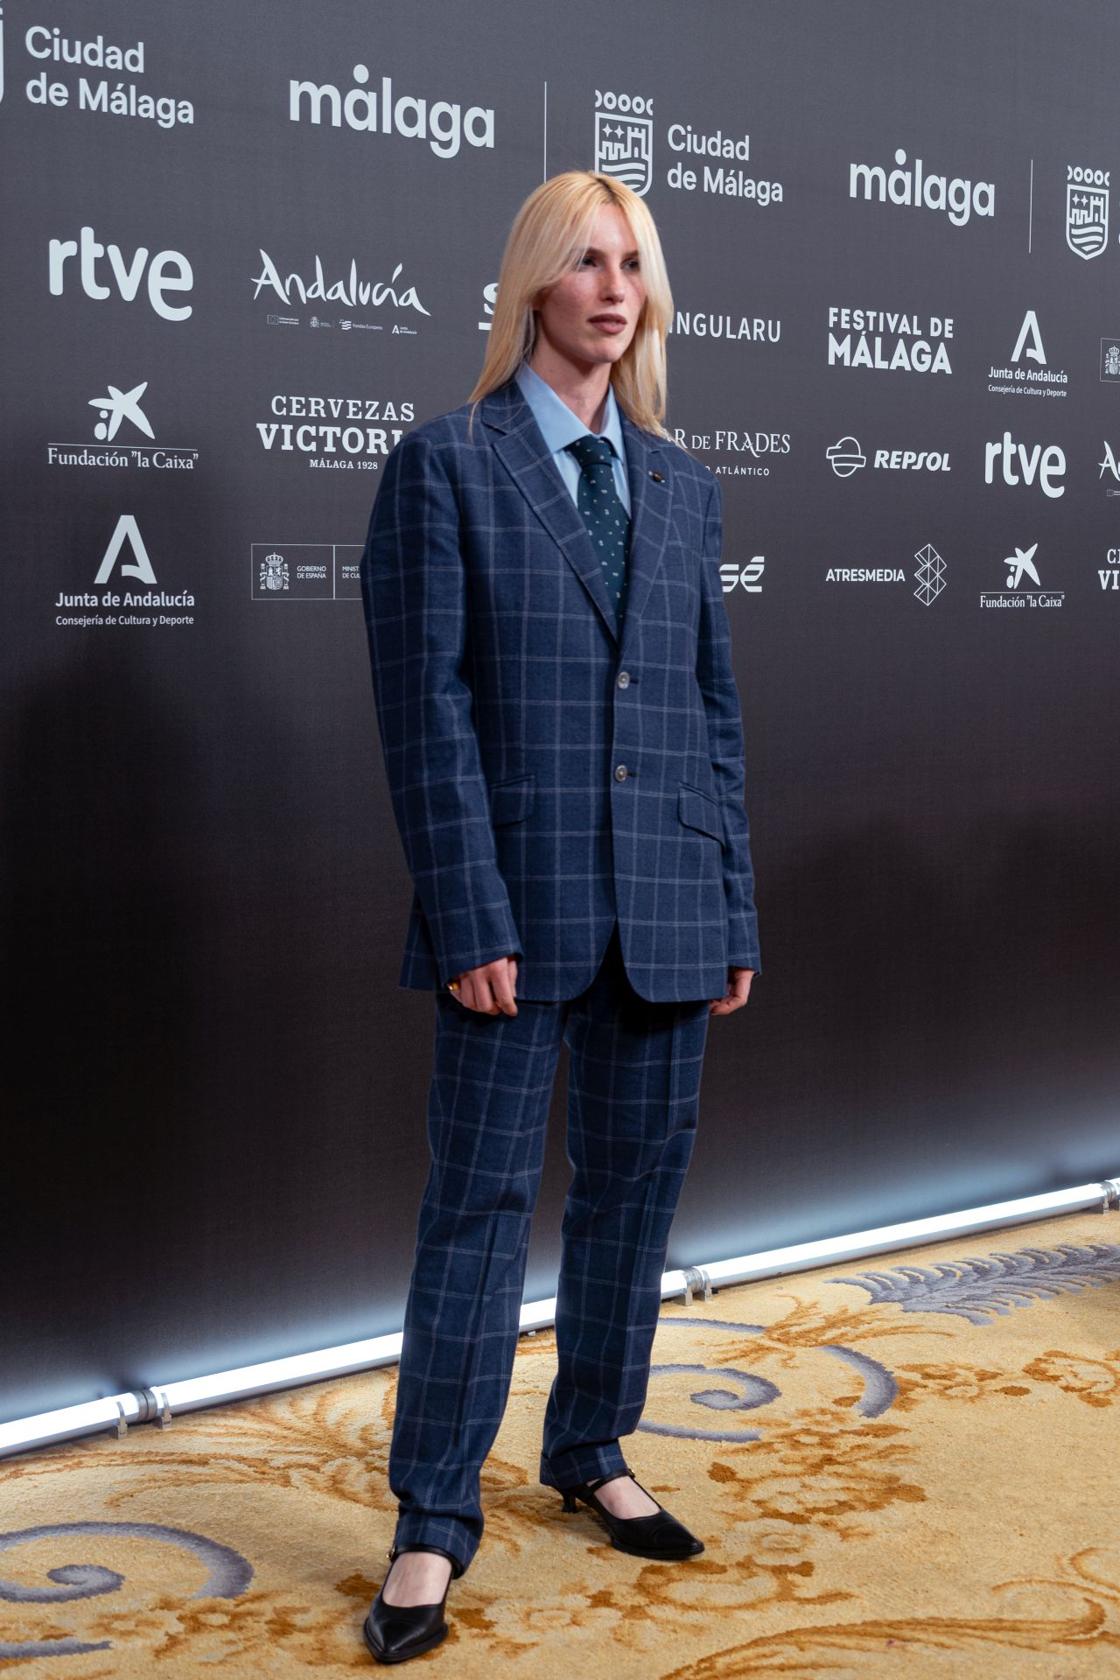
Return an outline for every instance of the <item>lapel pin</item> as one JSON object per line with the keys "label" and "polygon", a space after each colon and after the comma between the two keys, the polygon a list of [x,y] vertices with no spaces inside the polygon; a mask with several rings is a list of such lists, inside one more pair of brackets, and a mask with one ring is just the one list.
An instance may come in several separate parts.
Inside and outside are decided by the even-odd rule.
{"label": "lapel pin", "polygon": [[650,469],[650,477],[655,481],[659,483],[664,483],[664,477],[660,472]]}

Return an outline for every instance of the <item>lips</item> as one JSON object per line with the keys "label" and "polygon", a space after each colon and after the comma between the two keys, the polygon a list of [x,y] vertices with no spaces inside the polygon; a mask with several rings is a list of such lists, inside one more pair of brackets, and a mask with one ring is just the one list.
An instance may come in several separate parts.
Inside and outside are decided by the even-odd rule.
{"label": "lips", "polygon": [[590,324],[610,329],[620,330],[625,327],[626,321],[624,317],[614,314],[603,314],[589,318]]}

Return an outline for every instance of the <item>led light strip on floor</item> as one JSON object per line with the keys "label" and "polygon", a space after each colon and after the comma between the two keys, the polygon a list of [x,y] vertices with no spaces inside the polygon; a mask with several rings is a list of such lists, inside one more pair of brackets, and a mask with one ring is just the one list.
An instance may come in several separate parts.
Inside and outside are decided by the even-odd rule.
{"label": "led light strip on floor", "polygon": [[[154,1420],[166,1426],[177,1413],[378,1367],[400,1358],[401,1332],[360,1341],[107,1397],[0,1424],[0,1457],[108,1429],[123,1437],[130,1425]],[[662,1274],[662,1297],[691,1296],[698,1287],[705,1297],[716,1287],[848,1261],[954,1236],[1018,1224],[1061,1213],[1089,1209],[1120,1209],[1120,1177],[996,1204],[788,1246]],[[523,1305],[519,1322],[523,1333],[554,1325],[556,1302],[555,1297]]]}

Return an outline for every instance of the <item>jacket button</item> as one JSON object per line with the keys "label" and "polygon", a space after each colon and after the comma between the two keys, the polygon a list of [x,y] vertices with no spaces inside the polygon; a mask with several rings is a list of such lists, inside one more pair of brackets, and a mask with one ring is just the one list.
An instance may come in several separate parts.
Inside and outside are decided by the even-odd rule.
{"label": "jacket button", "polygon": [[618,765],[614,772],[614,776],[617,781],[625,781],[629,773],[626,765]]}
{"label": "jacket button", "polygon": [[630,675],[627,671],[623,671],[618,675],[617,682],[617,687],[624,689],[630,685]]}

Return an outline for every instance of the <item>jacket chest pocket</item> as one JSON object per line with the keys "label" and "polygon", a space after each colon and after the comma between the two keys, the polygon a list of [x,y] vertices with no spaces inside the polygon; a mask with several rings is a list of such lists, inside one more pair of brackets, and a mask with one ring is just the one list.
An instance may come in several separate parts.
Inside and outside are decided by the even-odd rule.
{"label": "jacket chest pocket", "polygon": [[490,814],[492,826],[496,827],[523,821],[529,814],[533,806],[535,795],[535,773],[531,772],[494,784],[490,789]]}

